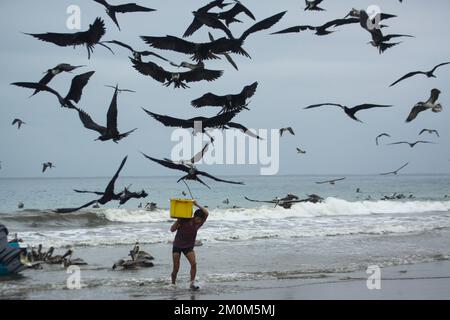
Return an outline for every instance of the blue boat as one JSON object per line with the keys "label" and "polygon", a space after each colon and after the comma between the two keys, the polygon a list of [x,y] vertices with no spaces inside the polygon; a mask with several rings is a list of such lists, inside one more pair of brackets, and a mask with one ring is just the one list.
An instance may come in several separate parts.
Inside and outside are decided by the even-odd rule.
{"label": "blue boat", "polygon": [[0,224],[0,276],[10,275],[18,273],[27,268],[20,260],[20,256],[22,251],[18,242],[14,242],[8,243],[7,237],[8,235],[8,229],[4,225]]}

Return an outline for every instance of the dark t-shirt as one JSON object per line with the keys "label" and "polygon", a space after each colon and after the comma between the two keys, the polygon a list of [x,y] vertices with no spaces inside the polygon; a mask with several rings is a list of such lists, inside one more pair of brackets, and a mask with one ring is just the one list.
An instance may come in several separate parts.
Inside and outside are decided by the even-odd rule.
{"label": "dark t-shirt", "polygon": [[174,241],[173,246],[182,249],[194,247],[198,229],[203,225],[206,220],[207,219],[203,219],[201,223],[196,225],[194,222],[194,218],[180,220],[180,225],[177,231]]}

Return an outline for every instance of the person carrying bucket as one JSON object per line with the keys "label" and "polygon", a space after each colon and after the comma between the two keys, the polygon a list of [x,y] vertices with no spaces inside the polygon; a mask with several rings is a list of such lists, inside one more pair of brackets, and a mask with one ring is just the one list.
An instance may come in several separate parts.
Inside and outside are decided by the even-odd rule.
{"label": "person carrying bucket", "polygon": [[194,249],[197,233],[199,229],[205,222],[209,214],[207,209],[198,204],[196,200],[191,201],[198,209],[194,212],[194,216],[191,218],[180,218],[171,226],[170,231],[173,232],[177,232],[174,239],[172,252],[173,260],[173,270],[171,276],[172,284],[176,284],[177,275],[179,270],[180,264],[181,253],[183,253],[189,262],[191,267],[190,272],[190,282],[191,280],[190,288],[193,290],[197,290],[200,288],[195,283],[196,271],[197,273],[196,257]]}

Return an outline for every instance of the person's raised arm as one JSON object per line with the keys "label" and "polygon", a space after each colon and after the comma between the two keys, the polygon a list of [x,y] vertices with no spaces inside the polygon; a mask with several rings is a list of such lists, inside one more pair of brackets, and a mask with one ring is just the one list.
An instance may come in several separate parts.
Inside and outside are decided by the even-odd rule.
{"label": "person's raised arm", "polygon": [[195,199],[193,202],[193,204],[197,207],[203,212],[205,216],[204,215],[204,220],[206,220],[209,214],[209,211],[198,203]]}

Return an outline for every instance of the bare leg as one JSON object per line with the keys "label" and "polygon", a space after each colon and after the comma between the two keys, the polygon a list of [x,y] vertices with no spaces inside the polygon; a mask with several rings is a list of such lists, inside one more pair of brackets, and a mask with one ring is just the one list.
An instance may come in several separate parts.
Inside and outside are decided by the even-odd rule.
{"label": "bare leg", "polygon": [[176,282],[177,274],[179,270],[180,264],[180,257],[181,257],[180,253],[173,253],[173,270],[171,275],[172,283],[173,284],[177,283]]}
{"label": "bare leg", "polygon": [[191,289],[197,289],[199,288],[195,286],[195,281],[197,269],[195,252],[193,251],[192,251],[187,254],[186,253],[186,258],[187,258],[191,266],[190,272],[191,280],[191,286],[190,284]]}

